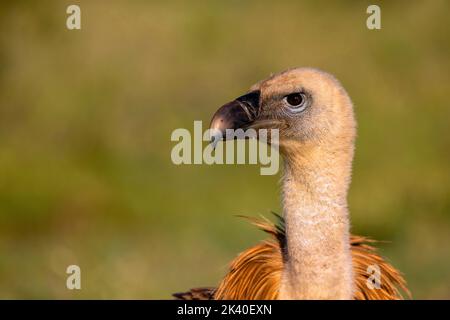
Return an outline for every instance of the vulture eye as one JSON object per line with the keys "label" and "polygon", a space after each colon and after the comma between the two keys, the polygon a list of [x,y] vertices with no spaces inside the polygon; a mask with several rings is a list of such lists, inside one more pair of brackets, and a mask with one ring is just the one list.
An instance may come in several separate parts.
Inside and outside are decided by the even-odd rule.
{"label": "vulture eye", "polygon": [[295,112],[299,112],[304,110],[306,106],[306,97],[304,93],[293,93],[286,96],[285,96],[284,100],[287,104],[290,109]]}

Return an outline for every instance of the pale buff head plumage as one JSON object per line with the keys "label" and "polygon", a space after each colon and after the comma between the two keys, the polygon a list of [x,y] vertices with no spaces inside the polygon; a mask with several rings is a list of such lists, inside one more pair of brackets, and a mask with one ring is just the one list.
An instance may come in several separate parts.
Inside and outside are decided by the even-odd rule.
{"label": "pale buff head plumage", "polygon": [[[219,109],[212,121],[212,127],[217,129],[232,128],[279,129],[281,153],[288,162],[299,162],[306,157],[305,161],[317,161],[314,156],[322,156],[327,153],[334,161],[342,162],[342,166],[349,166],[353,157],[353,150],[356,128],[352,103],[348,95],[338,80],[330,74],[314,68],[294,68],[272,75],[268,78],[257,83],[250,88],[250,94],[241,97]],[[235,122],[223,122],[224,116],[223,111],[231,112],[233,102],[237,111],[232,111],[233,115],[242,118]],[[255,116],[249,117],[241,111],[243,103]],[[293,105],[289,102],[295,103],[300,101],[299,105]],[[335,159],[337,154],[339,159]],[[225,116],[230,117],[229,113]]]}
{"label": "pale buff head plumage", "polygon": [[[273,75],[253,85],[248,93],[225,105],[218,110],[214,116],[211,125],[212,129],[218,129],[223,132],[227,129],[245,129],[249,128],[262,129],[278,129],[280,152],[285,160],[285,176],[289,174],[308,189],[314,188],[314,184],[317,179],[326,180],[327,185],[333,184],[333,189],[328,192],[333,193],[343,202],[347,192],[350,181],[356,131],[356,123],[354,117],[352,101],[338,80],[330,74],[314,68],[294,68]],[[319,185],[325,183],[315,183]]]}
{"label": "pale buff head plumage", "polygon": [[[355,135],[355,123],[352,104],[350,99],[338,80],[330,74],[313,68],[295,68],[274,75],[252,86],[251,91],[260,90],[260,108],[259,115],[255,122],[261,122],[260,127],[264,127],[264,121],[268,123],[268,128],[279,128],[282,145],[296,145],[297,147],[313,145],[319,147],[328,144],[334,145],[339,144],[352,145]],[[295,98],[296,94],[301,95],[301,103],[297,105],[290,104],[289,96]]]}
{"label": "pale buff head plumage", "polygon": [[[280,135],[280,151],[286,161],[286,169],[292,168],[298,173],[318,173],[322,176],[328,173],[324,168],[336,168],[329,174],[342,182],[336,191],[344,195],[350,183],[351,167],[353,157],[356,128],[352,103],[347,93],[337,79],[330,74],[314,68],[295,68],[273,75],[251,87],[251,91],[257,90],[261,92],[259,117],[255,122],[254,127],[265,127],[266,122],[268,128],[278,128]],[[302,101],[299,106],[292,106],[287,98],[294,97],[300,93]],[[304,179],[303,183],[308,183],[310,179]]]}

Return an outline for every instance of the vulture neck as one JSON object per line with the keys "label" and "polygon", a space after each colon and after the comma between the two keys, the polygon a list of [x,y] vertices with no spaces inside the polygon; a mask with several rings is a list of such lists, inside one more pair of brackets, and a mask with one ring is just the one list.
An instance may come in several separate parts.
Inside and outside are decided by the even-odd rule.
{"label": "vulture neck", "polygon": [[327,148],[302,146],[301,148],[294,147],[284,151],[285,165],[285,170],[282,184],[283,188],[282,202],[286,228],[286,247],[284,268],[280,288],[280,299],[352,299],[354,289],[351,253],[350,249],[349,218],[347,204],[347,194],[351,172],[351,164],[353,156],[353,146],[338,151],[337,147]]}

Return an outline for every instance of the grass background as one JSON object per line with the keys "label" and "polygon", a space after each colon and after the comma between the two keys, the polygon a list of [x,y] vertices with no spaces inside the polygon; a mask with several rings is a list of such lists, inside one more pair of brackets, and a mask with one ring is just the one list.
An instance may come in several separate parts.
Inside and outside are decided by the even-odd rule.
{"label": "grass background", "polygon": [[[392,242],[382,245],[382,253],[404,273],[415,298],[450,298],[450,112],[448,98],[450,80],[449,1],[384,1],[379,3],[382,9],[382,30],[370,31],[365,26],[367,6],[374,1],[327,2],[323,1],[107,1],[13,1],[0,3],[0,298],[170,298],[170,293],[196,286],[215,285],[226,270],[227,263],[240,251],[266,236],[233,214],[269,215],[270,210],[280,211],[278,176],[259,176],[259,166],[175,166],[170,162],[171,131],[180,127],[192,129],[194,120],[208,121],[218,106],[244,92],[251,84],[275,72],[294,66],[315,66],[337,75],[354,101],[359,127],[353,182],[349,197],[353,232]],[[65,286],[67,265],[79,264],[82,271],[82,291],[68,291]],[[70,31],[65,28],[66,9],[69,4],[79,4],[82,12],[82,30]]]}

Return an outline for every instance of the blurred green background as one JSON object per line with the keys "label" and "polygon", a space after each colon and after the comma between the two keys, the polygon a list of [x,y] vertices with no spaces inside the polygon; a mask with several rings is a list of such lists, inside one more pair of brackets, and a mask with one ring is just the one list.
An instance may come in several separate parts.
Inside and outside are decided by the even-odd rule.
{"label": "blurred green background", "polygon": [[[172,130],[182,127],[192,129],[194,119],[208,122],[213,112],[225,102],[243,93],[250,85],[274,72],[296,66],[314,66],[331,72],[341,80],[354,101],[359,127],[353,182],[349,196],[353,232],[392,242],[380,245],[382,253],[404,273],[415,298],[450,298],[450,125],[449,92],[450,76],[449,1],[381,1],[382,30],[371,31],[366,28],[366,7],[374,1],[304,1],[280,2],[258,1],[14,1],[0,3],[0,298],[170,298],[170,293],[197,286],[216,285],[233,257],[239,252],[267,236],[233,214],[269,215],[270,210],[280,211],[278,176],[261,176],[257,165],[216,166],[198,165],[175,166],[170,159]],[[69,264],[79,264],[82,272],[82,290],[66,290],[66,268]],[[82,30],[66,30],[66,7],[73,3],[81,6]]]}

